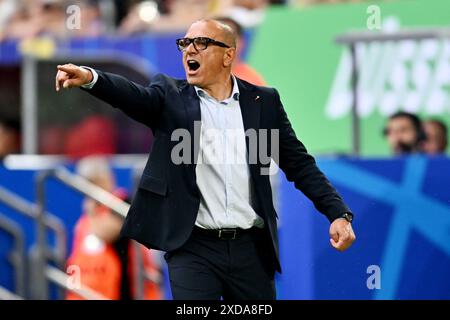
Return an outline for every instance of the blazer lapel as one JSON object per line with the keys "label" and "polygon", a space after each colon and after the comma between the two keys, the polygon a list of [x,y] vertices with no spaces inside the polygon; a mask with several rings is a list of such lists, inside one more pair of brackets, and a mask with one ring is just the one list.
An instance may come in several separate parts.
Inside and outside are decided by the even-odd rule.
{"label": "blazer lapel", "polygon": [[[258,195],[259,177],[259,171],[260,173],[258,156],[259,140],[259,135],[261,111],[261,97],[257,93],[254,86],[251,86],[239,79],[237,79],[239,88],[240,96],[239,100],[243,123],[246,133],[247,161],[249,168],[250,174],[253,184],[253,192]],[[255,201],[253,205],[258,214],[265,220],[267,219],[264,211],[257,208],[262,208],[260,201]],[[256,139],[252,139],[252,144],[249,148],[249,137],[254,134],[256,135]],[[247,130],[250,130],[254,132],[248,132]]]}
{"label": "blazer lapel", "polygon": [[[247,162],[249,163],[250,169],[253,176],[255,161],[258,162],[256,158],[258,153],[259,137],[258,131],[260,127],[261,104],[260,106],[261,98],[256,93],[253,86],[250,86],[241,80],[237,78],[240,93],[239,100],[240,107],[243,121],[244,129],[246,133]],[[250,137],[257,138],[252,140],[252,145],[249,146]]]}
{"label": "blazer lapel", "polygon": [[189,131],[191,139],[191,163],[195,165],[198,156],[200,140],[200,131],[201,119],[200,102],[199,98],[193,86],[186,83],[180,87],[180,90],[185,109],[186,111],[187,127]]}
{"label": "blazer lapel", "polygon": [[240,79],[236,78],[237,79],[240,95],[239,102],[245,131],[251,129],[258,130],[260,123],[260,104],[261,100],[260,96],[256,95],[253,87],[249,86]]}

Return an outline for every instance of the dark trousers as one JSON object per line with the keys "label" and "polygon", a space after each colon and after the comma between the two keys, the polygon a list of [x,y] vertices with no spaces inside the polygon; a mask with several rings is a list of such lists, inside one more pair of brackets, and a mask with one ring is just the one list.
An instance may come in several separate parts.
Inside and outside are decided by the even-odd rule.
{"label": "dark trousers", "polygon": [[168,264],[170,281],[173,298],[177,300],[218,300],[222,298],[226,300],[237,300],[258,299],[271,300],[275,299],[274,272],[268,251],[264,244],[262,230],[243,234],[233,239],[225,240],[198,233],[194,231],[188,241],[180,248],[174,251],[166,253],[165,257]]}

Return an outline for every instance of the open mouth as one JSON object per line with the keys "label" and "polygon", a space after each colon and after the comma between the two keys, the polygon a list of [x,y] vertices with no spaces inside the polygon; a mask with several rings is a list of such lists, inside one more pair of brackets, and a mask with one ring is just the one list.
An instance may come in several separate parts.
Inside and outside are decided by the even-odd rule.
{"label": "open mouth", "polygon": [[200,63],[197,61],[192,59],[188,59],[190,60],[187,60],[187,65],[190,71],[195,71],[200,68]]}

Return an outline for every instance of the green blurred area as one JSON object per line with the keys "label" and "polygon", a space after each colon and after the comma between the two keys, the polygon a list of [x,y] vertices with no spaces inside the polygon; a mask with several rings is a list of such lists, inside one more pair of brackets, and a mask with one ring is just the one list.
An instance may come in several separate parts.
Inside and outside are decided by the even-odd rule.
{"label": "green blurred area", "polygon": [[[450,22],[450,0],[407,0],[326,5],[295,9],[284,7],[276,7],[268,10],[265,22],[257,31],[249,52],[249,61],[263,76],[270,86],[276,87],[280,92],[285,107],[297,134],[312,154],[351,153],[351,130],[350,111],[340,117],[333,119],[326,115],[326,108],[338,67],[342,60],[346,49],[334,41],[337,36],[352,30],[368,31],[367,22],[369,15],[366,11],[370,5],[376,5],[380,10],[382,26],[392,30],[413,27],[448,26]],[[448,117],[450,109],[450,74],[445,78],[439,73],[440,80],[436,80],[437,73],[444,63],[446,68],[450,63],[449,42],[447,40],[414,46],[411,60],[399,58],[403,51],[407,52],[407,44],[383,44],[370,59],[364,59],[363,64],[367,71],[365,81],[369,93],[374,92],[379,98],[372,111],[361,119],[361,154],[367,156],[383,156],[389,153],[387,145],[381,133],[387,117],[386,107],[381,106],[380,99],[387,99],[392,92],[392,86],[401,86],[396,76],[404,74],[406,78],[405,88],[413,92],[422,93],[417,113],[424,118],[439,118],[450,124]],[[436,94],[438,103],[443,98],[444,102],[430,111],[426,104],[431,94]],[[398,103],[393,105],[397,110],[404,109],[402,99],[407,97],[401,93]],[[425,50],[434,50],[429,59],[419,59]],[[349,80],[341,84],[346,94],[351,94]],[[416,79],[422,69],[429,78],[428,85],[426,80]],[[381,84],[381,94],[375,89],[377,81]],[[428,86],[421,90],[415,89],[419,82],[421,86]],[[335,100],[340,98],[335,95],[331,98]],[[398,68],[399,72],[393,72],[394,68]],[[349,74],[348,68],[344,73]]]}

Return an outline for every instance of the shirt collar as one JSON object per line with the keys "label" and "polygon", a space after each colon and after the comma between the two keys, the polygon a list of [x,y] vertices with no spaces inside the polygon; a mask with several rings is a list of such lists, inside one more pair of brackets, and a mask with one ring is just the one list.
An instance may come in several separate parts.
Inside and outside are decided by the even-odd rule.
{"label": "shirt collar", "polygon": [[[228,102],[232,97],[235,101],[239,101],[239,98],[240,94],[239,89],[236,78],[234,75],[231,75],[233,83],[233,89],[231,94],[230,97],[227,98],[219,102]],[[195,86],[193,87],[195,88],[197,95],[201,98],[207,97],[211,98],[206,91],[199,87]]]}

